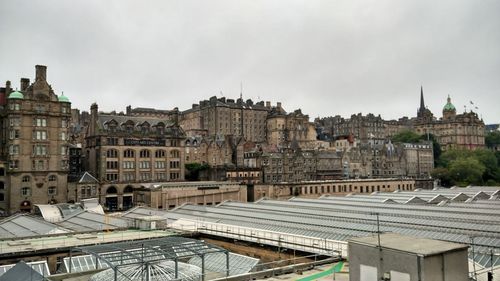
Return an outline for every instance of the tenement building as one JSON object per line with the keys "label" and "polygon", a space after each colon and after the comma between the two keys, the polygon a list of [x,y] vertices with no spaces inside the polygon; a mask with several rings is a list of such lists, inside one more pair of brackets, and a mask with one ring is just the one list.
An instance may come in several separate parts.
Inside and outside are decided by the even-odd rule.
{"label": "tenement building", "polygon": [[57,96],[52,87],[47,81],[47,67],[42,65],[36,65],[35,81],[31,84],[29,78],[21,78],[20,90],[13,90],[9,81],[0,90],[1,121],[2,125],[1,138],[1,159],[3,163],[0,167],[0,207],[3,212],[31,211],[33,205],[61,202],[66,202],[68,166],[68,127],[71,117],[71,104],[68,98],[62,94]]}
{"label": "tenement building", "polygon": [[127,114],[114,112],[110,113],[98,112],[98,104],[92,104],[90,112],[90,120],[87,132],[83,155],[88,163],[87,169],[100,183],[97,195],[108,210],[127,209],[133,206],[133,190],[147,183],[175,181],[180,181],[184,180],[185,169],[184,145],[186,137],[184,132],[178,124],[175,111],[171,119],[165,115],[154,116],[154,114]]}
{"label": "tenement building", "polygon": [[208,100],[204,100],[197,104],[193,104],[192,108],[181,113],[180,124],[188,136],[198,136],[231,135],[236,138],[240,137],[250,141],[261,142],[265,142],[265,130],[267,114],[271,107],[269,102],[265,106],[263,101],[255,103],[250,99],[244,102],[241,97],[235,101],[234,99],[218,98],[215,95]]}

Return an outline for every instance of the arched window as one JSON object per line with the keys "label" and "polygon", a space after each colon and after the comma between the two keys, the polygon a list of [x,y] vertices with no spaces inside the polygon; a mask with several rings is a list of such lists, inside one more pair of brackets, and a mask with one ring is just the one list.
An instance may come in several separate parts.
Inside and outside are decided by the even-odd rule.
{"label": "arched window", "polygon": [[54,175],[49,175],[48,180],[51,181],[56,181],[57,179],[58,178]]}
{"label": "arched window", "polygon": [[179,158],[180,154],[178,150],[173,150],[170,152],[170,156],[174,158]]}
{"label": "arched window", "polygon": [[31,177],[27,175],[22,177],[22,182],[30,182],[31,178]]}
{"label": "arched window", "polygon": [[125,193],[133,193],[133,187],[129,185],[125,187],[124,192]]}
{"label": "arched window", "polygon": [[117,190],[115,186],[111,186],[107,188],[106,193],[107,194],[117,194]]}
{"label": "arched window", "polygon": [[155,153],[155,157],[157,158],[161,158],[165,157],[165,150],[156,150]]}
{"label": "arched window", "polygon": [[157,124],[156,127],[156,133],[161,135],[165,133],[165,124],[162,122],[161,122]]}
{"label": "arched window", "polygon": [[125,150],[123,154],[124,158],[133,158],[135,157],[135,153],[134,150],[128,149],[126,150]]}
{"label": "arched window", "polygon": [[190,140],[186,140],[185,145],[186,146],[190,146],[191,142],[190,144]]}
{"label": "arched window", "polygon": [[118,151],[115,149],[111,149],[107,150],[106,156],[109,158],[117,158],[118,156]]}
{"label": "arched window", "polygon": [[150,151],[145,149],[144,149],[140,151],[140,157],[143,158],[149,158],[150,156]]}
{"label": "arched window", "polygon": [[150,130],[150,124],[148,122],[144,122],[141,126],[141,130],[142,134],[148,134]]}

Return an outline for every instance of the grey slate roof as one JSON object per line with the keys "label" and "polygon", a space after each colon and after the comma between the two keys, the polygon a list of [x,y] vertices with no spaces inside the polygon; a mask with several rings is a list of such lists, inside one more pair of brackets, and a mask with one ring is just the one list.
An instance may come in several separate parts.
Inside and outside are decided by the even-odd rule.
{"label": "grey slate roof", "polygon": [[6,272],[2,275],[0,277],[0,281],[14,281],[12,280],[21,281],[43,281],[44,277],[30,266],[25,263],[24,261],[20,261],[20,262]]}

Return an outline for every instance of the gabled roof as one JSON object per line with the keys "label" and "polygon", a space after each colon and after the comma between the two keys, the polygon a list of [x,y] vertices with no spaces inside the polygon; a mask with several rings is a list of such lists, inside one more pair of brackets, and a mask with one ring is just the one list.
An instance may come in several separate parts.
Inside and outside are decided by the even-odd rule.
{"label": "gabled roof", "polygon": [[19,281],[43,281],[44,277],[30,266],[25,263],[24,261],[20,261],[20,262],[6,272],[2,275],[0,277],[0,281],[10,281],[14,280]]}
{"label": "gabled roof", "polygon": [[0,238],[11,238],[26,237],[42,235],[61,233],[68,233],[69,231],[55,224],[46,221],[40,218],[24,214],[17,214],[0,221]]}
{"label": "gabled roof", "polygon": [[469,197],[469,196],[464,193],[460,193],[458,194],[451,199],[451,201],[456,202],[464,202],[471,197]]}
{"label": "gabled roof", "polygon": [[78,183],[98,183],[98,180],[93,176],[90,173],[86,172],[80,177]]}
{"label": "gabled roof", "polygon": [[404,204],[426,204],[427,202],[427,201],[420,198],[420,197],[415,196],[407,200]]}
{"label": "gabled roof", "polygon": [[437,194],[437,195],[433,197],[433,198],[428,201],[428,203],[433,204],[437,204],[443,201],[448,201],[449,199],[449,198],[444,196],[440,194]]}

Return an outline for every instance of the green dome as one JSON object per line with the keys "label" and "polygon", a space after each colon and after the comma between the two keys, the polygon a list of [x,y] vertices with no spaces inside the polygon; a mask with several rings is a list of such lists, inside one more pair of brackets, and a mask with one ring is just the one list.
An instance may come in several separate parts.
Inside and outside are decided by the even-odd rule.
{"label": "green dome", "polygon": [[15,91],[11,93],[10,94],[8,97],[8,99],[24,99],[24,95],[20,92],[19,91]]}
{"label": "green dome", "polygon": [[63,95],[65,94],[60,94],[62,95],[58,97],[58,101],[61,102],[68,102],[68,103],[70,102],[68,98],[65,96]]}
{"label": "green dome", "polygon": [[447,102],[443,109],[443,111],[454,111],[456,110],[455,106],[451,103],[451,98],[448,96]]}

